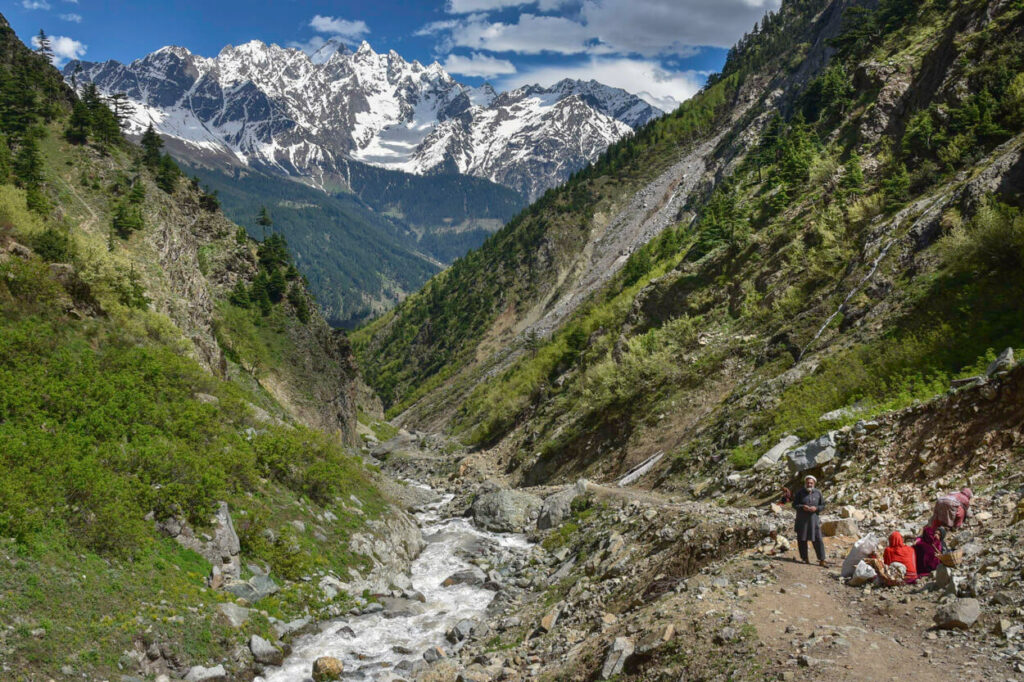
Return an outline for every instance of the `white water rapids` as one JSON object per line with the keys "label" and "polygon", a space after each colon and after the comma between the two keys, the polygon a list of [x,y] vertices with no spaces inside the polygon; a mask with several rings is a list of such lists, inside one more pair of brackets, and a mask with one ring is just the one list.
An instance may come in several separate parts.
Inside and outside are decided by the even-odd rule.
{"label": "white water rapids", "polygon": [[478,586],[460,585],[442,587],[442,582],[451,575],[471,566],[458,553],[459,548],[475,541],[489,541],[513,551],[526,551],[530,545],[524,536],[492,533],[480,530],[463,518],[440,518],[439,511],[452,497],[448,496],[417,516],[427,546],[411,566],[412,587],[426,597],[424,613],[390,618],[381,613],[339,618],[325,623],[320,632],[302,637],[293,642],[293,651],[282,667],[267,671],[266,682],[305,682],[311,679],[312,664],[319,656],[332,656],[343,662],[345,671],[342,679],[377,680],[393,680],[395,673],[404,678],[394,667],[405,661],[416,662],[429,647],[445,645],[445,633],[461,620],[480,616],[494,598],[495,593]]}

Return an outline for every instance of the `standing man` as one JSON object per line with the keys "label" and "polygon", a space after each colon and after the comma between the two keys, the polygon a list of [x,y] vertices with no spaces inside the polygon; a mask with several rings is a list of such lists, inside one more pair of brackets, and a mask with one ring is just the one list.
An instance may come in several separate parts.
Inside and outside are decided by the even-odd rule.
{"label": "standing man", "polygon": [[797,536],[799,553],[804,563],[809,563],[807,542],[813,542],[819,565],[827,566],[825,559],[825,551],[820,523],[819,514],[825,507],[825,502],[821,493],[816,487],[816,477],[809,475],[804,478],[804,488],[797,492],[792,505],[796,511],[795,531]]}

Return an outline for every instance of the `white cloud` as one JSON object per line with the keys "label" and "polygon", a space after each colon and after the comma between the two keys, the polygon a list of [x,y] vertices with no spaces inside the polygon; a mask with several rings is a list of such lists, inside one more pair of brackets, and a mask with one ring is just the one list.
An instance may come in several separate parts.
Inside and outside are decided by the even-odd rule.
{"label": "white cloud", "polygon": [[483,15],[474,15],[459,23],[450,32],[451,45],[495,52],[515,52],[525,54],[536,54],[547,52],[566,54],[576,54],[592,51],[600,51],[600,46],[593,44],[590,32],[582,25],[564,17],[534,15],[525,13],[520,15],[516,23],[489,22]]}
{"label": "white cloud", "polygon": [[510,61],[476,53],[468,57],[455,54],[449,54],[443,65],[444,69],[449,73],[488,78],[516,73],[517,69]]}
{"label": "white cloud", "polygon": [[308,24],[319,33],[333,35],[352,40],[357,40],[366,34],[370,32],[366,23],[361,20],[349,20],[333,17],[319,15],[315,15]]}
{"label": "white cloud", "polygon": [[686,47],[699,45],[730,47],[768,11],[779,7],[779,0],[584,0],[581,11],[581,19],[593,36],[623,52],[633,52],[646,55],[677,53]]}
{"label": "white cloud", "polygon": [[549,86],[565,78],[585,80],[593,79],[610,86],[620,88],[637,95],[649,103],[665,111],[672,111],[683,101],[694,95],[701,87],[703,80],[700,75],[692,71],[670,71],[662,67],[657,61],[616,57],[593,57],[589,60],[571,65],[548,65],[527,70],[501,80],[497,85],[503,89],[535,83],[545,86]]}
{"label": "white cloud", "polygon": [[477,12],[488,12],[513,7],[536,4],[539,10],[545,12],[555,10],[576,0],[447,0],[446,11],[453,14],[463,14]]}
{"label": "white cloud", "polygon": [[[87,46],[81,42],[65,36],[49,36],[50,46],[53,56],[52,61],[55,66],[59,66],[69,60],[81,59],[86,53]],[[31,40],[33,47],[39,48],[39,36],[33,36]]]}
{"label": "white cloud", "polygon": [[47,10],[51,9],[51,5],[45,0],[22,0],[22,6],[28,10]]}
{"label": "white cloud", "polygon": [[76,13],[68,13],[66,14],[61,14],[60,18],[66,21],[74,23],[82,23],[83,17]]}
{"label": "white cloud", "polygon": [[[781,0],[581,0],[579,12],[570,17],[521,13],[514,22],[490,21],[485,11],[528,4],[514,0],[449,0],[448,9],[452,13],[479,12],[457,19],[433,22],[420,29],[419,35],[439,35],[439,49],[446,51],[455,46],[498,52],[582,54],[638,54],[646,57],[695,54],[696,46],[729,47],[769,10],[778,8]],[[563,0],[541,0],[539,7],[542,11],[554,4],[564,4]]]}

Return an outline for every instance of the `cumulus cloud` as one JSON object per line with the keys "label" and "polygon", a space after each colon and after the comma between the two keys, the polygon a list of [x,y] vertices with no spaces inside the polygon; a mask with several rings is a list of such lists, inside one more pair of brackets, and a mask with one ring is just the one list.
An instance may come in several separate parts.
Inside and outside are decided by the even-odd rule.
{"label": "cumulus cloud", "polygon": [[319,15],[315,15],[310,21],[309,25],[319,33],[338,36],[350,40],[357,40],[369,33],[369,29],[366,23],[361,20],[348,20],[340,18]]}
{"label": "cumulus cloud", "polygon": [[769,10],[778,8],[780,0],[586,0],[582,6],[580,19],[594,37],[622,52],[633,52],[646,55],[676,53],[691,46],[702,45],[729,48]]}
{"label": "cumulus cloud", "polygon": [[[729,47],[769,10],[778,8],[781,0],[582,0],[578,14],[568,17],[523,12],[514,22],[492,21],[486,11],[526,4],[512,0],[449,0],[448,10],[453,13],[478,12],[461,18],[434,22],[420,29],[419,35],[438,34],[445,48],[456,46],[499,52],[582,54],[638,54],[646,57],[675,55],[688,56],[695,53],[696,46]],[[544,0],[544,2],[561,4],[561,0]]]}
{"label": "cumulus cloud", "polygon": [[550,65],[533,68],[502,79],[498,85],[502,88],[512,88],[534,83],[549,86],[565,78],[584,80],[596,80],[606,85],[621,88],[637,95],[649,103],[667,112],[677,108],[681,102],[691,97],[701,88],[704,78],[694,71],[668,71],[656,60],[636,59],[621,57],[593,57],[587,61],[566,65]]}
{"label": "cumulus cloud", "polygon": [[22,0],[22,7],[28,10],[47,10],[51,9],[51,5],[45,0]]}
{"label": "cumulus cloud", "polygon": [[66,21],[74,23],[82,23],[83,17],[76,13],[68,13],[66,14],[61,14],[60,18]]}
{"label": "cumulus cloud", "polygon": [[476,53],[468,57],[451,53],[445,60],[443,66],[449,73],[488,78],[516,73],[517,69],[510,61]]}
{"label": "cumulus cloud", "polygon": [[[81,59],[86,54],[87,46],[81,42],[65,36],[49,36],[50,46],[53,55],[52,60],[55,66],[59,66],[69,60]],[[33,47],[39,48],[39,36],[33,36],[31,40]]]}
{"label": "cumulus cloud", "polygon": [[516,23],[491,22],[483,15],[473,15],[462,21],[450,30],[450,45],[497,52],[515,52],[525,54],[539,54],[545,52],[572,54],[601,51],[601,46],[593,42],[592,36],[585,26],[564,17],[536,15],[525,13],[519,16]]}

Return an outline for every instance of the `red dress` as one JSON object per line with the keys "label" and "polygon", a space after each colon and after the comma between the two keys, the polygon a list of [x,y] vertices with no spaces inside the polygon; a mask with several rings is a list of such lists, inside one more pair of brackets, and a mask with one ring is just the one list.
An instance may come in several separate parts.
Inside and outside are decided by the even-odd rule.
{"label": "red dress", "polygon": [[884,552],[884,562],[886,565],[896,562],[902,563],[906,568],[905,582],[911,583],[917,580],[916,556],[913,547],[905,545],[902,535],[898,532],[893,532],[889,538],[889,545]]}

